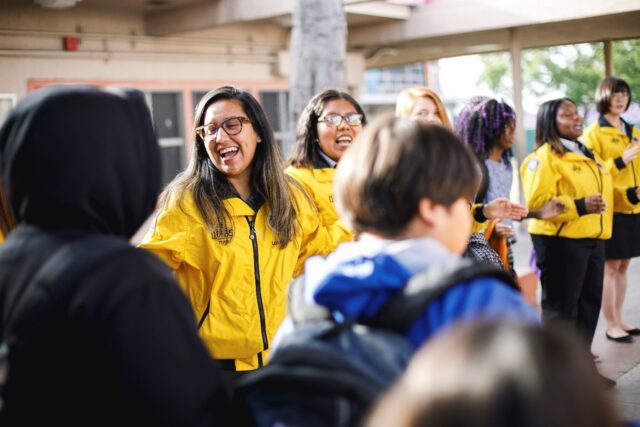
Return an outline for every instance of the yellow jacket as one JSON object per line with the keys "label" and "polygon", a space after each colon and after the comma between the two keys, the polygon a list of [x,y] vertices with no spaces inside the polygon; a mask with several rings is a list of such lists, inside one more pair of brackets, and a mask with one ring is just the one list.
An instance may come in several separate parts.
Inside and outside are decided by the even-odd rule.
{"label": "yellow jacket", "polygon": [[[611,237],[613,192],[611,178],[603,165],[583,155],[568,151],[561,155],[552,150],[549,143],[545,143],[525,158],[521,168],[524,193],[530,211],[540,209],[545,203],[554,198],[563,202],[566,207],[564,212],[550,220],[531,219],[529,225],[529,233],[534,234],[578,239],[585,238],[607,239]],[[575,201],[583,201],[584,197],[601,192],[610,209],[601,214],[580,214]],[[600,161],[596,154],[596,160]]]}
{"label": "yellow jacket", "polygon": [[[488,224],[487,220],[484,215],[480,210],[484,208],[484,204],[473,204],[471,210],[472,220],[472,228],[471,233],[475,233],[480,232],[485,230]],[[484,218],[481,220],[478,218]]]}
{"label": "yellow jacket", "polygon": [[614,191],[614,197],[613,210],[618,213],[631,214],[640,213],[640,204],[635,194],[635,189],[640,183],[640,156],[625,166],[621,157],[624,150],[630,143],[640,143],[640,131],[632,126],[625,123],[627,130],[626,134],[609,124],[605,118],[601,116],[598,121],[591,124],[585,131],[583,135],[584,143],[604,160],[607,168],[612,175]]}
{"label": "yellow jacket", "polygon": [[333,184],[335,172],[335,168],[329,167],[318,168],[302,167],[297,168],[290,166],[286,168],[285,173],[293,178],[302,185],[314,202],[319,212],[323,223],[330,235],[332,240],[337,243],[345,241],[349,241],[353,239],[352,233],[348,231],[348,227],[340,220],[335,207],[333,191]]}
{"label": "yellow jacket", "polygon": [[191,303],[196,317],[200,322],[199,334],[215,359],[226,359],[224,363],[233,364],[236,370],[254,370],[266,361],[270,343],[286,312],[286,300],[288,285],[292,278],[303,272],[305,259],[313,255],[326,255],[334,249],[327,232],[321,225],[316,211],[297,189],[296,198],[299,207],[297,230],[291,242],[282,250],[278,245],[277,238],[267,223],[268,213],[266,202],[256,211],[238,197],[226,198],[223,203],[232,216],[234,235],[230,243],[225,245],[213,239],[191,196],[184,198],[181,209],[176,201],[171,202],[158,213],[154,224],[140,246],[152,251],[175,271],[176,277]]}

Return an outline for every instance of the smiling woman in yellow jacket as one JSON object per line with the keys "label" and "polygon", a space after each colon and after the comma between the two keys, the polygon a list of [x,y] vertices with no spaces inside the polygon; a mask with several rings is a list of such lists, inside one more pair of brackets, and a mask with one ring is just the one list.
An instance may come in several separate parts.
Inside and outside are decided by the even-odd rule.
{"label": "smiling woman in yellow jacket", "polygon": [[627,323],[622,320],[622,311],[627,285],[627,271],[631,258],[640,256],[640,158],[637,154],[640,150],[640,130],[625,121],[621,116],[629,107],[631,100],[631,89],[625,81],[615,77],[607,77],[598,84],[595,96],[597,108],[600,115],[599,119],[588,127],[583,136],[586,145],[606,161],[611,171],[614,185],[614,214],[612,238],[605,244],[605,274],[602,304],[602,309],[606,323],[606,335],[608,339],[618,342],[633,342],[632,335],[640,335],[640,329]]}
{"label": "smiling woman in yellow jacket", "polygon": [[537,210],[552,199],[558,199],[565,207],[565,211],[547,220],[532,219],[528,227],[537,255],[537,262],[541,272],[543,317],[547,320],[556,317],[561,317],[573,323],[590,347],[597,323],[600,306],[604,265],[604,240],[611,236],[612,213],[610,208],[613,198],[611,178],[597,156],[578,141],[582,131],[582,117],[578,114],[576,105],[567,97],[546,102],[540,107],[537,117],[536,140],[538,148],[524,160],[521,171],[525,196],[530,210]]}
{"label": "smiling woman in yellow jacket", "polygon": [[293,153],[287,162],[288,166],[285,172],[299,182],[312,198],[329,233],[336,244],[352,239],[351,233],[344,234],[345,227],[339,219],[334,203],[333,194],[333,180],[336,166],[344,153],[366,125],[366,116],[358,102],[347,93],[329,89],[321,92],[313,96],[300,115]]}
{"label": "smiling woman in yellow jacket", "polygon": [[285,315],[287,288],[291,278],[303,272],[303,262],[311,255],[325,255],[334,249],[329,236],[304,190],[282,172],[277,144],[265,114],[257,101],[248,92],[227,85],[210,92],[197,105],[195,119],[195,143],[190,164],[166,189],[162,197],[162,205],[152,228],[140,245],[154,252],[172,268],[190,301],[199,324],[200,335],[213,356],[229,371],[244,371],[258,368],[265,363],[272,338]]}

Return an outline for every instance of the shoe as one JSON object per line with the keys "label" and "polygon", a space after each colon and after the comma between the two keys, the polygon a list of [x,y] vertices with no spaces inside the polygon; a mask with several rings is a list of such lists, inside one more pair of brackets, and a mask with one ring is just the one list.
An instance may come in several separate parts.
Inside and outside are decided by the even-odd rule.
{"label": "shoe", "polygon": [[617,384],[618,383],[614,380],[606,377],[600,374],[597,375],[600,377],[600,380],[605,389],[609,389],[614,388]]}
{"label": "shoe", "polygon": [[608,332],[605,332],[606,338],[613,341],[620,343],[632,343],[633,339],[631,335],[629,334],[624,335],[619,337],[614,337],[608,334]]}
{"label": "shoe", "polygon": [[624,331],[626,332],[630,335],[631,335],[635,336],[640,335],[640,328],[638,328],[634,327],[634,328],[626,330]]}

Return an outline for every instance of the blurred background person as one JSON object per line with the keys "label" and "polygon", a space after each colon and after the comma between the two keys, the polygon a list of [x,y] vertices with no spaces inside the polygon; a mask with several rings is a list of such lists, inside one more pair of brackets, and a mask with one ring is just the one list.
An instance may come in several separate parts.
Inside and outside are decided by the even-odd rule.
{"label": "blurred background person", "polygon": [[[396,104],[396,117],[402,117],[427,123],[440,125],[452,131],[453,129],[446,110],[439,96],[432,90],[426,87],[414,87],[403,90],[398,97]],[[501,219],[505,218],[520,219],[528,214],[526,207],[516,203],[511,203],[507,198],[498,198],[487,204],[477,203],[472,206],[473,225],[472,229],[474,233],[481,231],[485,228],[487,219]]]}
{"label": "blurred background person", "polygon": [[362,108],[354,98],[347,93],[334,90],[326,90],[315,95],[309,102],[301,114],[298,123],[298,128],[293,153],[288,160],[285,172],[300,183],[311,197],[320,213],[323,223],[336,243],[352,239],[351,233],[347,233],[345,227],[333,225],[339,220],[334,203],[333,181],[336,167],[345,151],[349,148],[353,141],[361,132],[367,118]]}
{"label": "blurred background person", "polygon": [[[513,181],[513,168],[511,163],[512,149],[515,139],[516,116],[513,108],[503,101],[482,97],[478,97],[471,100],[463,109],[458,118],[456,125],[456,131],[464,143],[476,155],[482,174],[480,188],[476,194],[475,203],[486,204],[501,197],[509,200]],[[491,224],[493,227],[491,236],[484,235],[489,239],[500,240],[505,266],[509,271],[514,272],[513,252],[510,245],[515,242],[515,230],[512,223],[508,218]]]}
{"label": "blurred background person", "polygon": [[575,427],[608,427],[621,426],[612,403],[600,386],[594,365],[573,334],[567,330],[504,322],[459,325],[445,331],[424,345],[413,358],[405,373],[372,411],[367,426],[428,427]]}
{"label": "blurred background person", "polygon": [[413,87],[403,90],[399,95],[396,104],[396,116],[418,120],[428,123],[441,125],[450,130],[454,130],[449,119],[445,106],[436,92],[427,87]]}
{"label": "blurred background person", "polygon": [[607,77],[600,82],[595,93],[596,106],[600,117],[586,129],[583,136],[584,143],[606,162],[612,175],[614,191],[612,238],[605,243],[605,269],[602,302],[602,310],[606,323],[606,337],[612,341],[627,343],[633,341],[632,335],[640,335],[640,329],[623,321],[622,313],[627,286],[627,271],[631,258],[640,256],[640,186],[640,160],[637,155],[640,150],[640,130],[625,121],[620,115],[628,109],[631,102],[631,91],[629,86],[624,80],[614,77]]}
{"label": "blurred background person", "polygon": [[566,208],[563,212],[549,219],[532,219],[529,224],[529,231],[537,256],[537,265],[541,271],[542,297],[541,304],[544,321],[560,317],[572,323],[581,335],[586,346],[590,347],[597,324],[602,294],[602,284],[604,272],[604,243],[611,235],[613,191],[610,176],[596,154],[578,141],[583,131],[583,121],[574,102],[566,97],[544,102],[540,107],[537,115],[536,142],[537,148],[525,158],[521,167],[524,193],[530,210],[536,210],[552,199],[559,199]]}

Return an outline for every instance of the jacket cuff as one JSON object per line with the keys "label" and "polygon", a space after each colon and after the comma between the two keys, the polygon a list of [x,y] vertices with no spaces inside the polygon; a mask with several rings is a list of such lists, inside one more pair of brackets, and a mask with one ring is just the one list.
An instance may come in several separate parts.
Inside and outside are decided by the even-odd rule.
{"label": "jacket cuff", "polygon": [[484,204],[479,204],[481,205],[478,205],[473,214],[474,220],[480,223],[486,222],[487,218],[483,212]]}
{"label": "jacket cuff", "polygon": [[575,199],[575,203],[577,211],[580,216],[585,215],[588,213],[586,207],[585,197],[580,199]]}
{"label": "jacket cuff", "polygon": [[625,168],[626,166],[621,156],[616,158],[615,158],[614,162],[619,171]]}
{"label": "jacket cuff", "polygon": [[638,204],[640,201],[637,196],[636,192],[637,186],[635,186],[627,189],[626,193],[627,197],[631,204]]}

